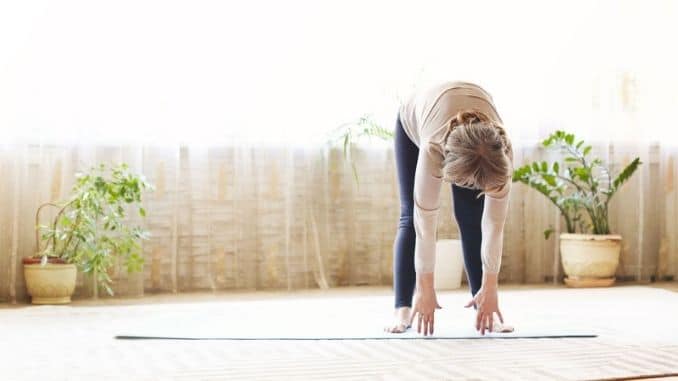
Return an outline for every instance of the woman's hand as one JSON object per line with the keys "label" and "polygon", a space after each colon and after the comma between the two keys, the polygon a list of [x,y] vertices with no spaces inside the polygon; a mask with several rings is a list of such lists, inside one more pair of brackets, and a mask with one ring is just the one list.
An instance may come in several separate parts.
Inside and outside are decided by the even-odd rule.
{"label": "woman's hand", "polygon": [[474,305],[477,307],[476,329],[479,330],[483,336],[489,327],[489,333],[493,331],[494,314],[496,313],[501,323],[503,323],[503,317],[498,306],[498,294],[496,282],[483,282],[483,285],[473,298],[465,307],[470,307]]}
{"label": "woman's hand", "polygon": [[413,315],[417,317],[417,332],[425,334],[423,336],[432,335],[434,331],[434,315],[435,309],[443,308],[438,304],[433,284],[433,274],[423,274],[422,277],[417,280],[417,288],[414,297],[413,307],[412,311]]}

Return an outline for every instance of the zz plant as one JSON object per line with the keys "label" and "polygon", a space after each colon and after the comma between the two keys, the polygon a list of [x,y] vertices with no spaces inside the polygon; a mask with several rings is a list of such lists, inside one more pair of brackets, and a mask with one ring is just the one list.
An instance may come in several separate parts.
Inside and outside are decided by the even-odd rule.
{"label": "zz plant", "polygon": [[[112,266],[117,257],[123,258],[128,272],[141,272],[143,261],[139,240],[149,239],[149,234],[140,226],[129,226],[125,222],[130,207],[143,218],[146,212],[141,204],[143,191],[154,189],[143,176],[131,172],[125,163],[109,167],[103,164],[92,167],[87,172],[75,174],[77,179],[72,189],[72,196],[65,202],[41,204],[36,213],[36,242],[42,265],[48,262],[48,257],[55,257],[76,265],[77,269],[93,276],[95,297],[98,295],[98,287],[103,287],[109,295],[113,295],[108,269]],[[49,225],[39,225],[39,213],[44,206],[58,207],[58,212]],[[42,249],[40,237],[45,244]]]}
{"label": "zz plant", "polygon": [[[522,166],[513,172],[513,181],[524,183],[544,195],[558,208],[565,221],[567,233],[575,233],[578,229],[580,233],[609,234],[610,230],[608,215],[610,201],[623,184],[633,175],[641,163],[638,157],[633,160],[614,177],[608,167],[598,158],[589,157],[592,147],[577,139],[574,134],[559,130],[554,132],[542,142],[543,146],[550,149],[557,149],[564,156],[562,161],[555,161],[551,163],[544,161],[536,161]],[[544,232],[546,239],[554,230],[549,229]]]}

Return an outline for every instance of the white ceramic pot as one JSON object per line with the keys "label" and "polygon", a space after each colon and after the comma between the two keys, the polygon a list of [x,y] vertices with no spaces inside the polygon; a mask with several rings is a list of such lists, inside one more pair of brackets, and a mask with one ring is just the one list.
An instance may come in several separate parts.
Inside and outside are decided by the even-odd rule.
{"label": "white ceramic pot", "polygon": [[463,271],[463,256],[461,242],[460,240],[438,240],[436,244],[436,263],[434,273],[434,286],[436,290],[446,290],[457,289],[461,287],[461,283]]}
{"label": "white ceramic pot", "polygon": [[24,274],[28,291],[32,298],[32,304],[66,304],[71,302],[71,296],[75,291],[77,271],[75,264],[62,264],[48,263],[43,266],[39,264],[24,264]]}
{"label": "white ceramic pot", "polygon": [[565,282],[568,286],[577,287],[608,286],[614,283],[615,275],[619,261],[622,237],[618,235],[569,234],[560,234],[560,241],[561,259],[566,276]]}

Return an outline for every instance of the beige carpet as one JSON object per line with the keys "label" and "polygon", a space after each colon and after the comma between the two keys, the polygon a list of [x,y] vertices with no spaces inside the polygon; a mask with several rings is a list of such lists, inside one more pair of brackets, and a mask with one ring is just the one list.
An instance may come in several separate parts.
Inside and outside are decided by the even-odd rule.
{"label": "beige carpet", "polygon": [[[205,322],[250,330],[259,326],[275,324],[282,330],[291,322],[308,324],[312,327],[341,324],[348,326],[365,323],[377,329],[388,318],[391,305],[390,290],[383,288],[357,288],[289,293],[192,294],[153,296],[135,300],[80,301],[69,306],[28,306],[0,308],[1,355],[0,380],[70,380],[93,379],[101,380],[342,379],[429,379],[566,380],[602,379],[678,373],[678,293],[657,287],[626,286],[603,289],[532,288],[522,287],[503,287],[501,301],[506,319],[517,327],[570,325],[575,328],[585,328],[601,335],[595,339],[434,340],[342,341],[114,341],[113,336],[124,330],[171,318],[176,320],[177,327]],[[440,293],[442,308],[436,323],[459,325],[471,324],[472,312],[462,307],[468,298],[467,290]]]}

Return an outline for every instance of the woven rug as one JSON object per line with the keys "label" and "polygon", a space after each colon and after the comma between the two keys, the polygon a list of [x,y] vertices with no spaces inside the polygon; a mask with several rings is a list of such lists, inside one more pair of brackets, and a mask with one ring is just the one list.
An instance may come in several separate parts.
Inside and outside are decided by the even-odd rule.
{"label": "woven rug", "polygon": [[[267,380],[351,379],[362,380],[402,379],[407,380],[578,380],[623,378],[678,373],[678,332],[673,329],[678,311],[678,293],[650,287],[634,286],[588,290],[503,288],[500,299],[505,319],[519,330],[546,326],[596,332],[597,338],[488,340],[313,340],[243,341],[197,340],[175,341],[153,340],[114,340],[116,334],[171,317],[178,328],[194,319],[220,323],[235,330],[259,324],[281,332],[287,324],[303,323],[313,316],[319,327],[338,324],[355,329],[368,323],[380,330],[380,322],[389,320],[392,300],[388,289],[363,288],[247,297],[238,294],[226,294],[182,304],[168,296],[161,304],[93,305],[85,302],[66,306],[34,306],[0,309],[1,380],[75,380],[86,379],[109,380],[230,380],[246,379]],[[467,327],[472,324],[473,312],[463,307],[469,297],[465,291],[440,293],[439,300],[443,308],[436,317],[437,327]]]}

